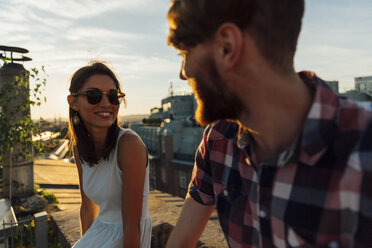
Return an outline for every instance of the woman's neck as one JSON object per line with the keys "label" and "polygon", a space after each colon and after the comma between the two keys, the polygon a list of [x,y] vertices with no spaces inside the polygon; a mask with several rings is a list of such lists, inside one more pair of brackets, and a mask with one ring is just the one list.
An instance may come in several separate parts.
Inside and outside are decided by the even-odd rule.
{"label": "woman's neck", "polygon": [[94,129],[96,128],[88,130],[90,136],[97,151],[101,151],[103,149],[106,139],[108,131],[108,128],[102,129],[103,128],[98,129]]}

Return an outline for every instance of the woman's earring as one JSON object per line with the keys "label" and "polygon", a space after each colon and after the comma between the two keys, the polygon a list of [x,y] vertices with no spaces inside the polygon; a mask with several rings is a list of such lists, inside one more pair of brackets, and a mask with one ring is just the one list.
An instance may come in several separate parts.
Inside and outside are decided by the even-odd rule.
{"label": "woman's earring", "polygon": [[72,118],[73,125],[78,125],[80,122],[80,120],[77,114],[77,112]]}

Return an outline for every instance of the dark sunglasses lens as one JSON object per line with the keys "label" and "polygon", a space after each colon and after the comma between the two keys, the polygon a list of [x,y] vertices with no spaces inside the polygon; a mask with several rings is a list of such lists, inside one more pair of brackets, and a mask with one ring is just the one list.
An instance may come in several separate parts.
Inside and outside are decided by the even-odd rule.
{"label": "dark sunglasses lens", "polygon": [[102,99],[102,95],[103,95],[101,91],[94,89],[90,90],[88,90],[86,91],[87,99],[90,104],[98,104]]}
{"label": "dark sunglasses lens", "polygon": [[120,104],[122,99],[118,97],[118,91],[116,90],[110,90],[109,93],[109,102],[114,105],[118,105]]}

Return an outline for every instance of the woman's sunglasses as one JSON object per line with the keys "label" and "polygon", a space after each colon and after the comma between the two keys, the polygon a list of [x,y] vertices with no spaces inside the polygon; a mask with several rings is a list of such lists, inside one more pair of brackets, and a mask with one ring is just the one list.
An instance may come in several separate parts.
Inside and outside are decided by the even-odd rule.
{"label": "woman's sunglasses", "polygon": [[114,105],[119,105],[122,101],[123,97],[124,99],[125,94],[116,89],[112,89],[107,92],[103,92],[96,88],[92,88],[94,89],[89,89],[77,92],[72,92],[71,95],[74,96],[86,95],[89,104],[97,104],[101,102],[102,98],[103,95],[107,95],[109,102]]}

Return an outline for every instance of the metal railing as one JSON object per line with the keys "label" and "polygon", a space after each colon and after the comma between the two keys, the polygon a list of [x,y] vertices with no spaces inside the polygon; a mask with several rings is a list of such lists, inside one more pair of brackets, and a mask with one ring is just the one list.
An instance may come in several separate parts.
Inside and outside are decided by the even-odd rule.
{"label": "metal railing", "polygon": [[0,248],[28,247],[47,248],[48,246],[48,228],[47,213],[44,211],[24,218],[19,220],[7,222],[3,221],[1,224],[0,233]]}

